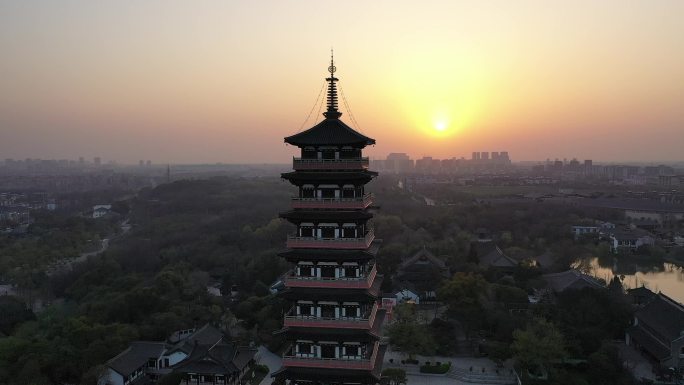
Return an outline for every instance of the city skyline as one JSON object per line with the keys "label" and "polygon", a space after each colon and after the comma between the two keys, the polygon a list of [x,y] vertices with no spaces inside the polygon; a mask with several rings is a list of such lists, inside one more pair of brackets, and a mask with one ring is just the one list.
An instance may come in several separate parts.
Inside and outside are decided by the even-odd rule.
{"label": "city skyline", "polygon": [[[503,2],[454,4],[441,0],[418,5],[407,3],[313,3],[282,4],[149,2],[143,5],[129,1],[106,4],[72,1],[60,4],[7,2],[0,5],[0,46],[6,59],[0,65],[0,151],[2,159],[100,157],[126,164],[149,158],[155,163],[284,163],[291,151],[278,138],[323,119],[314,103],[324,82],[330,46],[334,46],[341,89],[343,120],[361,132],[380,140],[367,154],[379,160],[392,152],[407,152],[411,157],[468,158],[472,151],[508,150],[514,161],[572,158],[619,162],[630,161],[665,162],[682,160],[684,117],[678,104],[684,94],[684,40],[684,27],[679,21],[684,3],[626,4],[620,2],[556,4],[528,1],[513,5]],[[333,11],[345,27],[331,26],[326,14]],[[355,120],[344,106],[349,103]]]}

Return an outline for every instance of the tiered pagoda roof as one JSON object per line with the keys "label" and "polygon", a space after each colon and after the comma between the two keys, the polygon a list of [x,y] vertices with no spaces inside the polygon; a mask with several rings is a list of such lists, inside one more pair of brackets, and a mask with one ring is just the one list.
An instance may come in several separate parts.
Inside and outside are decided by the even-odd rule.
{"label": "tiered pagoda roof", "polygon": [[338,116],[331,118],[327,118],[308,130],[296,134],[285,138],[284,141],[289,144],[301,147],[310,146],[318,146],[322,145],[329,146],[349,146],[356,147],[376,144],[375,140],[364,135],[356,131],[340,120]]}
{"label": "tiered pagoda roof", "polygon": [[279,384],[289,380],[292,385],[311,380],[314,385],[337,383],[374,384],[379,381],[385,347],[380,341],[385,312],[378,301],[383,280],[374,261],[380,242],[375,237],[371,221],[373,214],[369,211],[373,203],[373,195],[365,192],[365,185],[378,174],[368,170],[369,160],[361,154],[363,147],[375,144],[375,140],[357,132],[339,119],[341,115],[337,107],[335,68],[331,58],[329,73],[325,119],[310,129],[285,138],[285,143],[300,147],[302,152],[301,158],[293,158],[293,172],[283,173],[282,178],[299,187],[299,194],[291,199],[291,209],[279,215],[297,226],[297,231],[287,237],[287,251],[278,254],[295,266],[281,278],[285,289],[279,294],[291,303],[291,309],[284,314],[283,328],[279,331],[291,344],[284,356],[281,369],[273,374]]}

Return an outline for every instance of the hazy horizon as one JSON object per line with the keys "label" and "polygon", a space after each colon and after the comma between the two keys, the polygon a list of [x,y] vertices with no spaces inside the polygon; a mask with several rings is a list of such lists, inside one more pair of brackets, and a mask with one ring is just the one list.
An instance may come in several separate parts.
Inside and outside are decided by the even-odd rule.
{"label": "hazy horizon", "polygon": [[360,127],[355,127],[341,98],[342,120],[378,141],[365,152],[372,158],[383,159],[390,152],[406,152],[412,157],[469,158],[472,151],[508,151],[514,161],[573,158],[607,162],[675,162],[684,160],[684,112],[680,106],[684,96],[684,2],[671,1],[627,3],[617,1],[556,3],[536,1],[510,2],[314,2],[183,2],[158,0],[146,2],[124,1],[105,3],[82,1],[46,2],[8,1],[0,5],[0,158],[91,159],[96,156],[126,164],[149,159],[155,163],[198,164],[224,163],[241,164],[286,164],[297,151],[283,143],[283,137],[297,132],[314,105],[306,130],[322,119],[314,104],[327,74],[330,46],[334,46],[340,85]]}

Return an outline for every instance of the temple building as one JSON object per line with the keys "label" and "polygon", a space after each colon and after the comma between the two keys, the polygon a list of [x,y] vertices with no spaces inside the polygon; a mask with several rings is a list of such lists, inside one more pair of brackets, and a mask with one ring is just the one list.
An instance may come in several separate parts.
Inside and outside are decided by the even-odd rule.
{"label": "temple building", "polygon": [[361,154],[366,146],[375,144],[375,140],[356,131],[340,120],[334,63],[330,61],[325,119],[310,129],[285,138],[285,142],[300,149],[300,156],[293,159],[293,172],[283,173],[282,177],[297,187],[298,192],[291,202],[291,210],[280,215],[296,226],[296,233],[287,237],[287,251],[279,254],[294,266],[284,278],[284,289],[281,293],[292,305],[285,315],[282,332],[290,346],[284,354],[281,368],[273,374],[277,383],[293,385],[374,384],[379,382],[385,347],[380,342],[385,311],[379,308],[378,300],[382,278],[377,272],[374,259],[381,241],[375,239],[369,209],[373,202],[373,195],[366,192],[365,185],[378,174],[368,170],[369,160]]}

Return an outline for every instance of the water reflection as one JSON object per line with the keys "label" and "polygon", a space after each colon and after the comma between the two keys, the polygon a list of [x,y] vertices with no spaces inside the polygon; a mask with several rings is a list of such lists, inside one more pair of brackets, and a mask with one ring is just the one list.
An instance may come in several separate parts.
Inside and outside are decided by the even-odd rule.
{"label": "water reflection", "polygon": [[633,288],[644,286],[655,292],[661,291],[665,294],[681,303],[684,303],[684,268],[678,266],[670,263],[654,263],[642,260],[636,260],[629,257],[625,257],[615,258],[611,256],[605,259],[596,257],[591,257],[577,261],[574,266],[581,271],[608,282],[617,274],[622,278],[623,285],[627,288]]}

